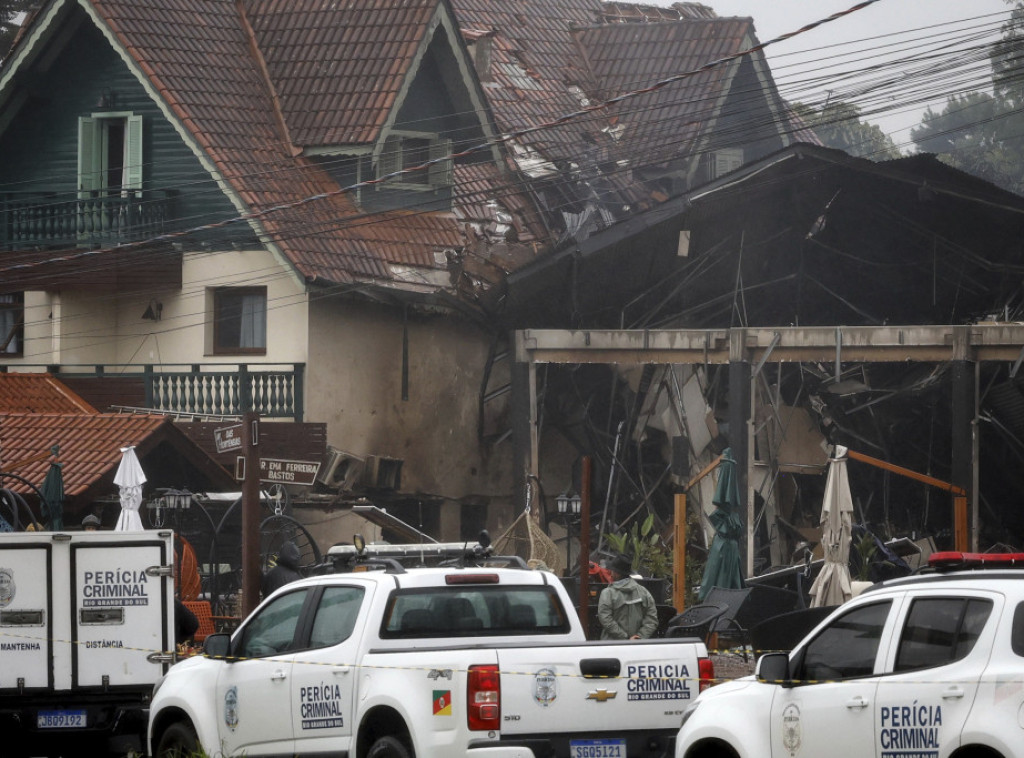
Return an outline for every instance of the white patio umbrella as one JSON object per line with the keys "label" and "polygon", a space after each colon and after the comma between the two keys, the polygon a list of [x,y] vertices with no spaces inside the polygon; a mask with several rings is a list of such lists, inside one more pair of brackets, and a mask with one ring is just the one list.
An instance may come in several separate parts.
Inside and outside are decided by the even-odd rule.
{"label": "white patio umbrella", "polygon": [[114,478],[114,482],[119,488],[120,503],[122,509],[115,530],[120,531],[142,531],[144,527],[138,512],[142,501],[142,487],[147,480],[133,446],[121,448],[122,458]]}
{"label": "white patio umbrella", "polygon": [[848,564],[852,531],[852,515],[853,507],[847,471],[847,447],[836,446],[834,455],[831,459],[820,518],[824,556],[824,564],[810,589],[811,607],[839,605],[852,598],[851,578]]}

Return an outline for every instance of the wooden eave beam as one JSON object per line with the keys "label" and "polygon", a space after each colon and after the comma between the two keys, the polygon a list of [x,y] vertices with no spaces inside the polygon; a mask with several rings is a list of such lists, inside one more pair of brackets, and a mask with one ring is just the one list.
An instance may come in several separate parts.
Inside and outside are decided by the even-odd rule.
{"label": "wooden eave beam", "polygon": [[[968,326],[937,325],[866,327],[761,327],[738,329],[678,330],[604,330],[582,331],[528,329],[516,332],[516,361],[537,363],[641,364],[727,364],[732,360],[779,363],[812,361],[833,363],[940,362],[958,359],[977,361],[1017,361],[1024,345],[1024,324],[980,323]],[[966,348],[966,356],[954,345],[954,335],[959,330]]]}

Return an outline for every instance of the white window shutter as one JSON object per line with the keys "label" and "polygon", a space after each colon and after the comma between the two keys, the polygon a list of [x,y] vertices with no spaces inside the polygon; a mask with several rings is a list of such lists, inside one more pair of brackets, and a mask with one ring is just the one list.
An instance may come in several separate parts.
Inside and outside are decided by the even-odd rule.
{"label": "white window shutter", "polygon": [[99,138],[100,134],[98,120],[90,117],[80,117],[78,123],[78,188],[80,197],[86,197],[92,192],[100,188],[100,168],[99,164],[100,152]]}
{"label": "white window shutter", "polygon": [[430,160],[444,159],[429,165],[429,184],[434,187],[443,187],[450,186],[453,182],[453,162],[451,158],[452,148],[452,140],[444,138],[433,140],[430,146]]}
{"label": "white window shutter", "polygon": [[124,189],[141,190],[143,181],[143,124],[141,115],[132,115],[127,118],[124,151]]}
{"label": "white window shutter", "polygon": [[743,148],[724,148],[714,152],[715,168],[714,178],[720,177],[743,166]]}

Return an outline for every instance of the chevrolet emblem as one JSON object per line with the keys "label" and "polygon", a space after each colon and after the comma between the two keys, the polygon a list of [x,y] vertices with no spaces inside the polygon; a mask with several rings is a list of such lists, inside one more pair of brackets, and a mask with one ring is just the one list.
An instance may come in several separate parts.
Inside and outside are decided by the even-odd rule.
{"label": "chevrolet emblem", "polygon": [[595,700],[598,702],[604,702],[608,700],[616,698],[616,691],[610,691],[603,689],[598,690],[590,691],[585,699],[590,700]]}

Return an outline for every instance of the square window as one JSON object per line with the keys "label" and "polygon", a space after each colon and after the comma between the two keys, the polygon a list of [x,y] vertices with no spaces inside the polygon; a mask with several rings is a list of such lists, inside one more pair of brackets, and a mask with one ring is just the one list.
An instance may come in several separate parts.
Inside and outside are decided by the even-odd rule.
{"label": "square window", "polygon": [[253,288],[218,288],[214,290],[213,306],[214,338],[214,354],[266,354],[267,295],[265,287]]}
{"label": "square window", "polygon": [[8,294],[0,294],[0,356],[23,356],[24,326],[24,293],[10,293]]}

